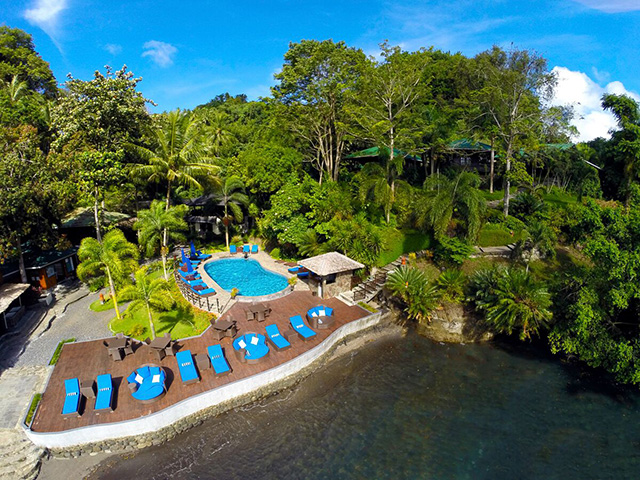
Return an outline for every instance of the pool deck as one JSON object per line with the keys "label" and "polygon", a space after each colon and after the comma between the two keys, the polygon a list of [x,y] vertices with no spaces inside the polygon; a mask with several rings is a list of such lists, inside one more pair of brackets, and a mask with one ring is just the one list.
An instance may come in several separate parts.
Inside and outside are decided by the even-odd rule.
{"label": "pool deck", "polygon": [[[295,291],[284,297],[269,302],[273,312],[264,322],[248,321],[244,318],[242,302],[234,304],[220,319],[232,316],[238,323],[239,335],[249,332],[265,333],[265,325],[276,323],[281,333],[289,330],[289,317],[295,315],[304,316],[307,310],[319,304],[324,304],[334,309],[335,322],[327,330],[316,330],[316,336],[306,342],[296,338],[289,349],[280,352],[272,348],[269,356],[259,364],[240,363],[233,354],[232,338],[225,338],[221,341],[215,340],[210,327],[200,336],[179,341],[179,350],[190,350],[193,355],[206,352],[206,347],[218,343],[222,345],[233,372],[227,376],[216,377],[212,368],[200,372],[201,382],[189,385],[183,385],[180,378],[175,357],[167,356],[160,363],[167,373],[167,394],[155,403],[143,404],[132,398],[126,383],[126,377],[139,366],[148,363],[159,363],[153,360],[148,346],[138,344],[133,355],[126,356],[123,361],[115,362],[111,360],[101,340],[66,344],[50,379],[30,428],[35,432],[59,432],[99,424],[104,424],[135,419],[160,411],[185,399],[268,370],[283,364],[319,345],[340,327],[371,314],[358,306],[350,306],[335,298],[320,300],[308,291]],[[69,378],[92,379],[103,373],[111,373],[114,384],[114,412],[94,412],[94,399],[82,398],[80,417],[63,418],[61,412],[64,400],[64,380]]]}

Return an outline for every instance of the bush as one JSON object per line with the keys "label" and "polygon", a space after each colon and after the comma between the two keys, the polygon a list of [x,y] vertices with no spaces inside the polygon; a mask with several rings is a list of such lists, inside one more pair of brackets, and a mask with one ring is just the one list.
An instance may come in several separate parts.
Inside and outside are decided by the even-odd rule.
{"label": "bush", "polygon": [[51,359],[49,363],[49,365],[56,365],[57,362],[61,354],[62,349],[64,344],[67,343],[75,342],[76,338],[69,338],[71,339],[66,339],[61,341],[57,346]]}
{"label": "bush", "polygon": [[273,248],[270,253],[271,257],[275,259],[281,259],[281,252],[280,248],[276,247],[277,248]]}
{"label": "bush", "polygon": [[473,247],[457,238],[443,237],[437,241],[438,243],[434,251],[434,260],[440,264],[453,265],[460,266],[473,252]]}
{"label": "bush", "polygon": [[143,325],[139,324],[134,324],[129,330],[129,331],[124,333],[130,337],[138,337],[142,335],[145,331],[145,327]]}
{"label": "bush", "polygon": [[32,401],[29,408],[25,421],[26,425],[30,425],[31,422],[36,409],[42,397],[42,393],[36,393],[33,397]]}
{"label": "bush", "polygon": [[445,301],[457,303],[464,299],[464,289],[467,281],[466,277],[462,271],[455,269],[450,269],[441,273],[437,282],[438,288],[442,293],[442,299]]}

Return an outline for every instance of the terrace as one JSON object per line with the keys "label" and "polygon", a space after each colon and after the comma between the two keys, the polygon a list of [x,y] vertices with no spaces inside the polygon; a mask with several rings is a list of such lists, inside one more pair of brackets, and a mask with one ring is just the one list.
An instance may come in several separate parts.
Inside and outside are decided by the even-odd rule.
{"label": "terrace", "polygon": [[[68,344],[64,348],[50,379],[32,423],[31,430],[35,432],[59,432],[90,426],[138,419],[163,410],[184,400],[250,377],[280,366],[319,346],[335,331],[348,324],[372,314],[357,306],[350,306],[335,298],[321,300],[323,304],[333,309],[334,322],[328,328],[315,330],[316,335],[306,342],[296,338],[291,340],[291,348],[279,352],[272,348],[269,356],[259,363],[243,363],[233,354],[232,337],[227,337],[217,341],[213,328],[209,328],[200,336],[178,341],[179,351],[190,350],[193,355],[206,352],[209,345],[221,344],[232,370],[230,375],[217,377],[211,368],[199,371],[200,382],[186,385],[181,382],[175,357],[169,356],[154,362],[162,367],[166,373],[167,394],[154,403],[141,403],[133,398],[127,386],[126,378],[137,368],[152,361],[149,345],[138,344],[133,353],[117,363],[111,359],[101,340]],[[244,309],[247,304],[236,303],[218,321],[232,318],[237,321],[238,335],[253,332],[264,334],[266,325],[275,324],[283,334],[290,330],[289,317],[296,315],[302,315],[320,303],[310,292],[296,291],[282,298],[270,301],[271,313],[264,322],[247,321]],[[65,397],[64,380],[71,378],[89,380],[106,373],[112,374],[114,386],[113,412],[95,412],[93,399],[82,398],[80,408],[81,416],[63,417],[61,413]]]}

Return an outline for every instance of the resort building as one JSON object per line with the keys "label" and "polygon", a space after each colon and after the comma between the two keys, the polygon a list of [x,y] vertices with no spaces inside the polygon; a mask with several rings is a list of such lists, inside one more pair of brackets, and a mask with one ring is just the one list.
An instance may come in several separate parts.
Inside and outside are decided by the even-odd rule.
{"label": "resort building", "polygon": [[364,265],[338,252],[330,252],[300,261],[299,264],[311,273],[308,280],[312,289],[317,291],[317,296],[321,298],[328,298],[338,296],[341,292],[345,292],[351,290],[355,271],[365,267]]}

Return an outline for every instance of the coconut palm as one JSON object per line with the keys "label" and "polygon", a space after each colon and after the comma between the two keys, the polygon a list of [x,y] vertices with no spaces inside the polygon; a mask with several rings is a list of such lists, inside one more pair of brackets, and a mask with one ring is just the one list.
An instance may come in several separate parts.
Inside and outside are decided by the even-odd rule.
{"label": "coconut palm", "polygon": [[13,75],[10,82],[5,82],[5,86],[9,95],[10,103],[16,103],[23,97],[29,93],[28,85],[26,81],[21,81],[18,75]]}
{"label": "coconut palm", "polygon": [[113,300],[117,318],[121,318],[116,297],[116,287],[126,282],[129,277],[138,265],[138,249],[134,244],[127,241],[121,230],[115,228],[102,237],[102,242],[90,237],[84,238],[77,253],[80,261],[77,271],[79,278],[83,281],[96,286],[108,286]]}
{"label": "coconut palm", "polygon": [[133,166],[133,173],[152,181],[167,181],[166,202],[166,208],[169,209],[172,187],[177,184],[201,189],[202,185],[197,179],[209,175],[215,176],[220,168],[213,164],[213,159],[205,155],[205,141],[204,130],[196,118],[188,112],[177,109],[168,113],[159,120],[155,128],[151,128],[148,132],[152,144],[150,148],[131,144],[127,146],[147,163]]}
{"label": "coconut palm", "polygon": [[234,135],[225,127],[229,122],[228,116],[225,113],[215,109],[202,109],[196,114],[204,129],[207,145],[207,147],[213,155],[220,155],[224,148],[232,144],[236,139]]}
{"label": "coconut palm", "polygon": [[154,200],[148,210],[142,210],[138,212],[138,219],[132,228],[139,230],[139,244],[144,250],[147,257],[153,256],[159,250],[161,255],[165,280],[169,279],[167,271],[167,257],[169,250],[169,242],[179,242],[187,239],[183,233],[188,227],[184,217],[187,211],[187,205],[181,205],[175,206],[168,209],[162,201]]}
{"label": "coconut palm", "polygon": [[439,303],[439,293],[435,286],[429,284],[428,280],[422,271],[412,267],[402,266],[389,275],[387,281],[386,286],[391,292],[395,296],[399,297],[405,304],[405,312],[409,318],[414,319],[420,322],[424,320],[430,321],[431,313],[436,309]]}
{"label": "coconut palm", "polygon": [[390,164],[385,168],[378,163],[366,163],[356,177],[359,182],[358,190],[361,201],[371,200],[375,203],[383,208],[386,224],[390,222],[391,211],[395,202],[399,189],[408,189],[408,184],[395,178],[395,167]]}
{"label": "coconut palm", "polygon": [[312,257],[326,252],[326,243],[322,243],[314,229],[308,229],[300,235],[296,242],[299,254],[304,257]]}
{"label": "coconut palm", "polygon": [[141,267],[135,273],[135,284],[124,287],[120,292],[121,299],[131,302],[126,310],[131,311],[143,305],[147,311],[152,339],[156,338],[156,334],[153,321],[153,311],[165,311],[171,309],[175,304],[175,300],[171,294],[168,282],[161,278],[152,279],[148,274],[148,267]]}
{"label": "coconut palm", "polygon": [[425,188],[417,209],[418,221],[421,225],[433,228],[437,237],[443,237],[453,217],[455,216],[465,221],[467,239],[476,239],[482,224],[482,215],[486,208],[486,202],[479,187],[481,180],[477,174],[464,171],[451,180],[445,176],[429,177],[425,183]]}
{"label": "coconut palm", "polygon": [[241,191],[244,189],[244,184],[238,176],[230,176],[225,179],[220,186],[219,193],[220,202],[224,207],[224,212],[223,223],[225,227],[225,236],[227,250],[229,247],[229,227],[232,221],[242,222],[243,218],[243,212],[241,207],[246,207],[249,203],[248,196]]}

